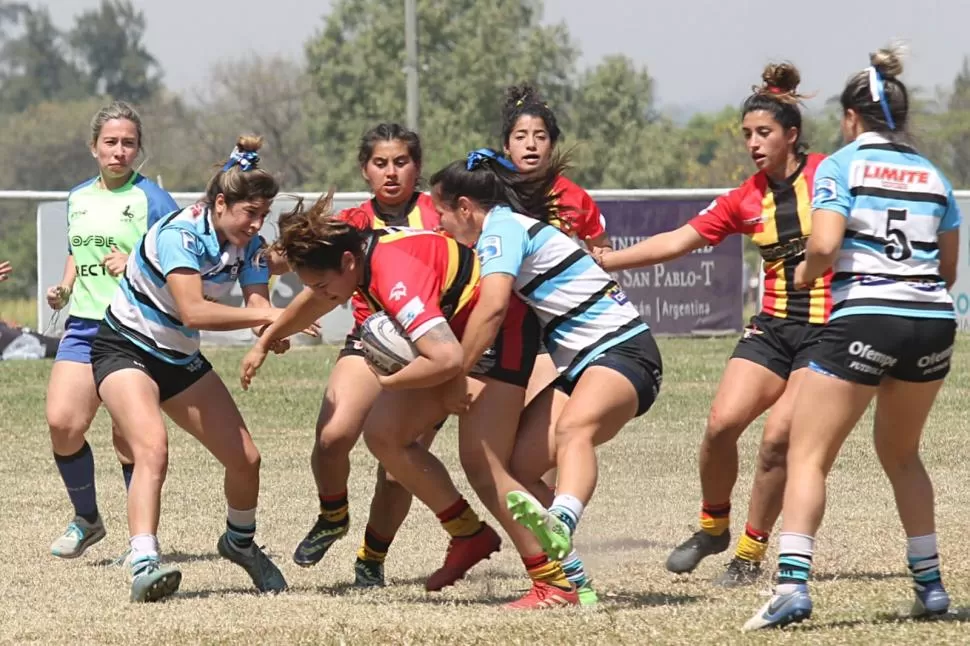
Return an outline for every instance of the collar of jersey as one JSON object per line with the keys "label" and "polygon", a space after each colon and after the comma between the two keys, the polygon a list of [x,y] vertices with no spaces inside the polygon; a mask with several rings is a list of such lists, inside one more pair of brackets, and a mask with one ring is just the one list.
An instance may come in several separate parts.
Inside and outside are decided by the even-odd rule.
{"label": "collar of jersey", "polygon": [[95,187],[102,191],[104,191],[115,194],[125,192],[132,188],[139,175],[136,171],[133,171],[125,184],[115,189],[107,189],[104,185],[102,177],[100,175],[94,178],[94,183]]}
{"label": "collar of jersey", "polygon": [[861,134],[853,142],[860,145],[869,144],[892,143],[885,136],[873,131],[868,131]]}

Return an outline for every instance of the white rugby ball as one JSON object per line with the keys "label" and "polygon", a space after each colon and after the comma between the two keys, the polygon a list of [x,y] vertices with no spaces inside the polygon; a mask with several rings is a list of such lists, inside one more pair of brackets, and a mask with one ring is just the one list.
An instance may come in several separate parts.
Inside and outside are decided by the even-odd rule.
{"label": "white rugby ball", "polygon": [[360,326],[360,335],[362,350],[366,360],[378,373],[386,376],[394,374],[417,358],[419,354],[414,346],[396,320],[390,317],[384,312],[378,312],[368,317]]}

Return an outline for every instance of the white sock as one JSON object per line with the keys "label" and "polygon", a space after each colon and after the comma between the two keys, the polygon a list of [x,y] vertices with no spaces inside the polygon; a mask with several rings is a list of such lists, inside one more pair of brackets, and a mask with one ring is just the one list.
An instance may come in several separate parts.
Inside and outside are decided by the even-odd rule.
{"label": "white sock", "polygon": [[159,560],[159,548],[156,536],[151,534],[141,534],[130,537],[129,542],[131,548],[130,563],[133,577],[143,571],[149,560]]}
{"label": "white sock", "polygon": [[256,524],[256,513],[257,509],[255,507],[248,510],[238,510],[229,506],[227,509],[227,518],[228,522],[238,527],[250,527]]}
{"label": "white sock", "polygon": [[938,554],[937,536],[934,532],[933,534],[907,538],[907,557],[912,560],[921,560],[930,558]]}

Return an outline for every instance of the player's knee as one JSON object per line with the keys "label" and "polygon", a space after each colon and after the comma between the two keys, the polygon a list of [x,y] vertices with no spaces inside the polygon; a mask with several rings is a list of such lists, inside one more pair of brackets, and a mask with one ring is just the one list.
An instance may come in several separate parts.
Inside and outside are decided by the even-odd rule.
{"label": "player's knee", "polygon": [[349,455],[357,441],[361,431],[360,424],[353,420],[346,420],[339,418],[331,418],[327,424],[318,431],[315,449],[318,455],[325,457],[332,455]]}
{"label": "player's knee", "polygon": [[261,456],[258,450],[252,442],[247,442],[239,450],[232,453],[228,458],[223,466],[228,470],[240,474],[244,474],[248,476],[258,477],[261,464]]}
{"label": "player's knee", "polygon": [[730,415],[724,415],[717,411],[712,410],[708,418],[705,429],[704,442],[713,445],[718,445],[724,443],[735,443],[746,428],[743,422]]}
{"label": "player's knee", "polygon": [[86,420],[80,418],[69,410],[58,409],[47,411],[47,420],[53,445],[76,443],[82,441],[88,428]]}
{"label": "player's knee", "polygon": [[477,491],[490,487],[494,489],[495,483],[495,479],[490,465],[483,452],[479,451],[472,451],[462,450],[459,455],[462,468],[470,485]]}
{"label": "player's knee", "polygon": [[374,426],[363,429],[363,438],[366,445],[373,455],[379,458],[391,451],[399,450],[404,446],[394,435],[387,427],[379,426]]}

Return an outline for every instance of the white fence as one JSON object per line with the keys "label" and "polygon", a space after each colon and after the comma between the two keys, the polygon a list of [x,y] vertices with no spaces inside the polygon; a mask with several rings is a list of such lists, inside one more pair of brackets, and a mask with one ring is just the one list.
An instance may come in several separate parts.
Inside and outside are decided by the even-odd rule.
{"label": "white fence", "polygon": [[[60,281],[66,256],[67,223],[64,203],[68,195],[68,191],[0,191],[0,200],[30,200],[40,202],[37,213],[37,237],[38,271],[37,282],[38,322],[42,327],[52,314],[44,297],[45,288]],[[712,199],[729,189],[663,189],[659,190],[594,190],[589,193],[595,200],[628,200]],[[961,329],[970,331],[970,253],[964,252],[961,257],[957,282],[952,291]],[[342,308],[323,318],[324,340],[339,341],[349,328],[351,319],[348,308]],[[276,202],[262,234],[270,240],[276,237],[275,223],[279,213],[291,208],[296,197],[314,201],[320,193],[281,194]],[[272,292],[274,303],[281,305],[289,301],[299,288],[298,282],[291,276],[274,281]],[[956,196],[964,214],[961,232],[964,248],[970,243],[970,191],[957,191]],[[337,209],[356,204],[370,197],[369,192],[336,193],[334,202]],[[201,193],[171,193],[180,205],[190,204],[200,197]],[[236,338],[210,335],[209,341],[247,342],[250,332],[239,332]]]}

